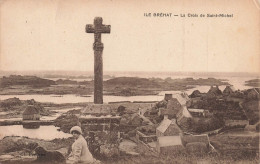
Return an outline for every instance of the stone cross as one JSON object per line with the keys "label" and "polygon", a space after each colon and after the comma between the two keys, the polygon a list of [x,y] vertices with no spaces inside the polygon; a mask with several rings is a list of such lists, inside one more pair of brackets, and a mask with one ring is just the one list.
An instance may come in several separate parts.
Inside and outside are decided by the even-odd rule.
{"label": "stone cross", "polygon": [[110,25],[103,25],[102,22],[103,21],[102,17],[95,17],[94,21],[94,25],[90,24],[87,24],[86,27],[86,33],[94,33],[94,42],[93,46],[94,52],[94,103],[97,104],[103,104],[103,61],[102,57],[103,49],[104,47],[102,42],[101,41],[101,34],[104,33],[110,33],[110,29],[111,29]]}

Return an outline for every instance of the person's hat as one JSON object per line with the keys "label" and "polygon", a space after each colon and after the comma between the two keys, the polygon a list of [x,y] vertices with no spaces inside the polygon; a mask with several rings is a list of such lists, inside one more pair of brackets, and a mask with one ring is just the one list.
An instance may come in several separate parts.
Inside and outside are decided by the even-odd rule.
{"label": "person's hat", "polygon": [[73,133],[71,132],[76,131],[80,133],[81,135],[82,133],[82,131],[80,127],[79,126],[75,126],[70,129],[70,133]]}

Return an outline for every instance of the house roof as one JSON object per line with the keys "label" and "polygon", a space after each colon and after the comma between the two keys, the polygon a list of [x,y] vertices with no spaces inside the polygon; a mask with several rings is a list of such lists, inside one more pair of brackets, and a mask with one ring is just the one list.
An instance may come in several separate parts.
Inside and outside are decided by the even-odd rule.
{"label": "house roof", "polygon": [[207,93],[213,93],[217,95],[222,94],[222,92],[218,87],[218,86],[213,87],[215,86],[211,86],[211,87]]}
{"label": "house roof", "polygon": [[228,90],[232,90],[230,91],[235,92],[236,91],[234,87],[235,86],[229,85],[231,86],[226,86],[226,87],[223,92],[227,91]]}
{"label": "house roof", "polygon": [[134,113],[133,115],[132,113],[131,120],[132,121],[136,119],[137,120],[142,120],[142,119],[137,113]]}
{"label": "house roof", "polygon": [[161,115],[168,115],[173,116],[171,115],[176,115],[177,111],[163,108],[159,108],[160,114]]}
{"label": "house roof", "polygon": [[255,87],[254,90],[258,95],[259,93],[259,92]]}
{"label": "house roof", "polygon": [[234,86],[230,86],[230,88],[233,92],[236,91],[235,87]]}
{"label": "house roof", "polygon": [[164,133],[173,121],[168,119],[164,119],[156,129],[161,132]]}
{"label": "house roof", "polygon": [[255,94],[259,95],[259,90],[260,92],[259,88],[252,88],[245,91],[246,94],[251,93],[257,93]]}
{"label": "house roof", "polygon": [[23,113],[24,115],[37,114],[39,114],[39,112],[36,107],[32,106],[33,105],[29,105],[29,107],[28,105],[26,109]]}
{"label": "house roof", "polygon": [[186,102],[190,99],[186,93],[184,92],[183,92],[179,94],[173,94],[172,97],[177,99],[180,104],[182,105],[186,105]]}
{"label": "house roof", "polygon": [[181,138],[180,136],[160,136],[162,137],[158,137],[158,143],[160,147],[164,147],[173,146],[181,145],[182,147],[182,143]]}
{"label": "house roof", "polygon": [[192,116],[186,107],[182,107],[182,113],[184,117],[192,117]]}
{"label": "house roof", "polygon": [[167,109],[174,110],[179,110],[181,107],[181,105],[177,99],[178,98],[173,98],[169,100],[167,104]]}

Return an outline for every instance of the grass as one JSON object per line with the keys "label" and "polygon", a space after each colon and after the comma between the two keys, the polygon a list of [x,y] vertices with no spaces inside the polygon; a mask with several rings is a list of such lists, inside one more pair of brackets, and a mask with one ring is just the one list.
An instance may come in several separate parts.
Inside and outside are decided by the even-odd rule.
{"label": "grass", "polygon": [[206,154],[208,155],[200,156],[191,155],[181,156],[174,156],[176,157],[170,156],[163,156],[159,157],[143,155],[139,156],[131,157],[123,157],[117,160],[109,161],[104,161],[101,163],[110,164],[137,164],[203,164],[215,164],[213,163],[222,164],[227,164],[240,163],[257,164],[259,163],[259,159],[257,157],[248,159],[236,159],[232,158],[224,157],[220,155],[212,155]]}

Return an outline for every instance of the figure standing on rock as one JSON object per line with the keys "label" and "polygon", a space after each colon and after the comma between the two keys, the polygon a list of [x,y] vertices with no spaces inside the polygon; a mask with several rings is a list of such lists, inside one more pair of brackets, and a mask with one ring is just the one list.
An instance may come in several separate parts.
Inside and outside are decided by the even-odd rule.
{"label": "figure standing on rock", "polygon": [[75,140],[75,141],[72,145],[72,150],[68,157],[66,162],[67,164],[86,163],[98,163],[100,162],[95,159],[94,159],[91,153],[88,148],[88,145],[86,141],[82,135],[82,131],[80,127],[79,126],[75,126],[70,129],[70,132],[73,136]]}

